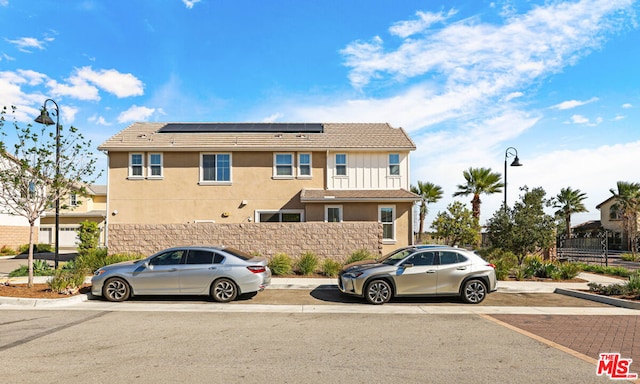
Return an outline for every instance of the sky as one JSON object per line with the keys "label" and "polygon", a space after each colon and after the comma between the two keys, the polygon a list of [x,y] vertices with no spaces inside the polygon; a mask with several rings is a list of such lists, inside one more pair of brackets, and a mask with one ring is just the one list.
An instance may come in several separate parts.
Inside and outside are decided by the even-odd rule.
{"label": "sky", "polygon": [[[515,1],[505,0],[315,0],[220,0],[38,1],[0,0],[0,106],[18,106],[16,117],[21,124],[31,123],[47,97],[59,104],[61,124],[75,126],[90,140],[104,170],[107,157],[96,149],[99,144],[134,122],[383,122],[406,129],[418,148],[411,154],[411,182],[428,181],[443,187],[444,198],[429,207],[426,226],[455,199],[470,205],[470,197],[453,197],[466,169],[484,167],[503,174],[507,148],[515,148],[522,166],[507,168],[508,206],[517,201],[523,186],[544,188],[550,198],[567,186],[586,193],[585,205],[590,212],[573,215],[573,224],[600,219],[596,205],[609,198],[618,181],[640,182],[640,34],[639,3],[632,0]],[[502,204],[504,194],[482,195],[482,223],[486,222]],[[105,175],[96,182],[106,184]]]}

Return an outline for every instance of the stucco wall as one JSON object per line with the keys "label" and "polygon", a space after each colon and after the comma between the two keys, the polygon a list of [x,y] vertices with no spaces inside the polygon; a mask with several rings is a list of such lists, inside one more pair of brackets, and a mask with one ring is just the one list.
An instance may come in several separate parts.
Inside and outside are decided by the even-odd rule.
{"label": "stucco wall", "polygon": [[320,259],[331,258],[342,262],[352,253],[359,249],[366,249],[375,254],[381,254],[382,246],[382,225],[378,223],[355,222],[331,223],[253,223],[231,224],[205,223],[170,224],[109,224],[108,242],[109,253],[134,252],[148,255],[169,247],[189,245],[220,245],[233,247],[248,252],[256,252],[265,257],[269,258],[277,253],[285,253],[294,258],[307,251],[313,251]]}
{"label": "stucco wall", "polygon": [[[7,246],[13,249],[16,249],[20,246],[29,243],[29,236],[30,226],[14,226],[2,225],[0,228],[0,247]],[[34,241],[37,243],[39,227],[34,227]]]}

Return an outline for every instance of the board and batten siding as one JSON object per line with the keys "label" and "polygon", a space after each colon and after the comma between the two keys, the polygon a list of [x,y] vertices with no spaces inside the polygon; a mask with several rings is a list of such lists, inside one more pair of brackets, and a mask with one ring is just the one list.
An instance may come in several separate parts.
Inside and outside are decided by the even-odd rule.
{"label": "board and batten siding", "polygon": [[[375,190],[385,190],[404,189],[409,190],[409,160],[408,153],[404,152],[356,152],[330,151],[327,157],[327,185],[329,190],[352,190],[356,189]],[[342,176],[336,175],[336,154],[347,154],[347,176]],[[400,160],[400,176],[389,175],[389,154],[399,154]]]}

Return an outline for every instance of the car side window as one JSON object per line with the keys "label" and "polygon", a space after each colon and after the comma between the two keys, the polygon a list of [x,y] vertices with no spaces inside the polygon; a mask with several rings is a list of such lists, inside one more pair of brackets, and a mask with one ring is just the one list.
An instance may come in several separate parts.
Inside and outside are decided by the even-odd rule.
{"label": "car side window", "polygon": [[406,264],[412,264],[415,266],[429,266],[434,264],[434,262],[435,256],[433,252],[423,252],[414,255],[408,259],[405,263]]}
{"label": "car side window", "polygon": [[216,264],[221,264],[225,259],[226,258],[222,255],[218,253],[214,253],[214,258],[213,263]]}
{"label": "car side window", "polygon": [[440,252],[440,264],[442,265],[453,264],[463,262],[467,260],[465,257],[455,252],[452,252],[447,251],[443,252]]}
{"label": "car side window", "polygon": [[180,264],[182,257],[184,253],[184,250],[175,250],[173,251],[165,252],[151,259],[150,262],[151,265],[173,265]]}
{"label": "car side window", "polygon": [[187,256],[186,264],[213,264],[213,253],[209,251],[199,250],[190,250]]}

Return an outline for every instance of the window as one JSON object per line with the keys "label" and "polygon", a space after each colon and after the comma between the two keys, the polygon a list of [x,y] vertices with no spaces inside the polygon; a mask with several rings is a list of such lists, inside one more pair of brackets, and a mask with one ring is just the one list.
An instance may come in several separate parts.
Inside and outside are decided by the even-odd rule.
{"label": "window", "polygon": [[281,211],[256,211],[256,222],[303,222],[304,219],[302,210],[285,210]]}
{"label": "window", "polygon": [[343,220],[342,210],[342,206],[340,205],[334,205],[330,206],[325,206],[325,222],[342,222]]}
{"label": "window", "polygon": [[443,265],[454,264],[463,262],[467,261],[467,258],[455,252],[440,252],[440,264]]}
{"label": "window", "polygon": [[190,250],[187,255],[186,264],[210,264],[214,263],[213,253],[209,251],[199,250]]}
{"label": "window", "polygon": [[346,160],[347,155],[345,154],[336,154],[335,157],[335,163],[336,168],[335,173],[338,176],[346,176],[347,174],[347,158]]}
{"label": "window", "polygon": [[275,154],[275,158],[274,177],[278,178],[279,177],[293,177],[293,154],[287,153],[279,153]]}
{"label": "window", "polygon": [[411,264],[415,266],[429,266],[434,265],[435,256],[433,252],[423,252],[415,255],[406,260],[403,264]]}
{"label": "window", "polygon": [[622,212],[618,204],[614,204],[610,207],[609,214],[609,219],[612,220],[622,220]]}
{"label": "window", "polygon": [[389,175],[394,176],[399,176],[400,174],[400,158],[399,154],[389,154]]}
{"label": "window", "polygon": [[231,154],[201,154],[201,183],[226,183],[231,182]]}
{"label": "window", "polygon": [[78,198],[77,194],[71,194],[69,197],[69,204],[74,207],[78,205]]}
{"label": "window", "polygon": [[383,224],[383,242],[395,242],[395,206],[379,206],[379,222]]}
{"label": "window", "polygon": [[159,178],[163,176],[162,171],[162,153],[151,153],[148,160],[149,164],[149,170],[148,177],[150,178],[154,177]]}
{"label": "window", "polygon": [[150,264],[153,265],[175,265],[180,264],[184,250],[175,250],[173,251],[165,252],[151,259]]}
{"label": "window", "polygon": [[140,153],[134,153],[130,154],[129,177],[134,178],[143,178],[143,155]]}
{"label": "window", "polygon": [[311,154],[307,153],[302,153],[298,155],[298,177],[310,177],[311,175]]}

